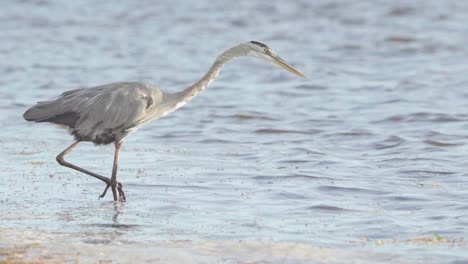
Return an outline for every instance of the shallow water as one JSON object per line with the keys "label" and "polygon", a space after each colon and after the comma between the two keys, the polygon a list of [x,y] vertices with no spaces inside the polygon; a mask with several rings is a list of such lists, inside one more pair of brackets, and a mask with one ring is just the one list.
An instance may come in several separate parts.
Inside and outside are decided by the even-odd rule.
{"label": "shallow water", "polygon": [[[18,232],[25,232],[32,237],[44,237],[42,244],[75,245],[86,253],[86,245],[151,245],[158,248],[172,241],[187,240],[201,248],[208,241],[227,241],[223,250],[207,250],[217,256],[226,253],[232,241],[266,241],[353,251],[364,250],[369,261],[415,259],[439,262],[468,260],[468,251],[462,239],[467,237],[468,184],[466,171],[468,147],[468,66],[467,3],[460,1],[288,1],[244,1],[246,2],[180,1],[176,5],[168,1],[141,1],[123,4],[89,1],[75,3],[60,1],[8,1],[0,11],[0,98],[0,122],[1,128],[0,175],[1,247],[8,248]],[[156,85],[170,92],[178,91],[201,77],[217,55],[232,45],[249,40],[264,40],[281,56],[304,73],[308,78],[300,79],[278,68],[250,58],[240,59],[226,66],[216,81],[203,93],[175,113],[146,125],[127,139],[121,156],[119,180],[124,183],[128,203],[113,205],[110,194],[103,200],[96,199],[105,186],[92,178],[58,165],[54,157],[73,141],[67,132],[52,125],[27,123],[21,117],[26,108],[38,101],[49,99],[67,90],[120,81],[140,81]],[[93,171],[107,174],[111,172],[113,148],[83,144],[67,159]],[[417,242],[420,237],[434,238],[434,232],[449,242],[431,243]],[[240,262],[249,260],[236,251]]]}

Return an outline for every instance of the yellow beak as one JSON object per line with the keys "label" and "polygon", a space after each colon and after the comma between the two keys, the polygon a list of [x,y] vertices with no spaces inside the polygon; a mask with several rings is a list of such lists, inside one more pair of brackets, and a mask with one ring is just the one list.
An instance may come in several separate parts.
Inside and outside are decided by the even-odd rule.
{"label": "yellow beak", "polygon": [[283,68],[296,75],[300,77],[305,78],[305,76],[297,70],[295,69],[287,63],[282,59],[280,57],[273,55],[275,56],[271,56],[272,59],[271,62]]}

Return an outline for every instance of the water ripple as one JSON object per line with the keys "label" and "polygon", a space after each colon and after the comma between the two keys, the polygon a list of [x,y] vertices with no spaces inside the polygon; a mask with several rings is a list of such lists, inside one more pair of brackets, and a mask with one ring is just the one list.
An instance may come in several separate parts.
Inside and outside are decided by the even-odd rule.
{"label": "water ripple", "polygon": [[[226,240],[261,240],[303,242],[322,247],[354,247],[348,241],[358,241],[370,250],[392,252],[412,261],[416,254],[440,263],[468,258],[466,248],[405,244],[375,246],[380,239],[409,239],[438,233],[444,239],[466,238],[468,126],[467,2],[427,0],[401,1],[260,1],[171,1],[58,1],[12,1],[2,1],[0,20],[0,87],[0,122],[2,129],[0,160],[0,227],[24,233],[35,230],[62,245],[69,245],[70,240],[91,243],[96,248],[160,241],[213,239]],[[99,181],[58,165],[54,157],[74,139],[52,125],[27,123],[20,115],[35,102],[52,98],[67,90],[122,81],[142,81],[175,93],[202,77],[220,52],[239,42],[252,40],[252,36],[266,42],[277,53],[307,77],[299,78],[280,68],[253,58],[235,60],[223,69],[216,80],[190,103],[173,113],[142,127],[126,139],[121,156],[118,178],[126,190],[128,202],[117,210],[109,195],[101,200],[96,199],[105,186]],[[96,147],[91,144],[82,144],[69,154],[69,161],[106,176],[112,172],[113,146]],[[297,256],[297,250],[277,255]],[[262,262],[254,258],[236,262]]]}
{"label": "water ripple", "polygon": [[359,193],[375,195],[381,195],[386,194],[389,192],[387,191],[375,190],[360,188],[350,187],[332,186],[322,185],[324,186],[319,186],[318,188],[321,192],[330,193],[347,193],[352,194],[354,193],[359,194]]}
{"label": "water ripple", "polygon": [[311,206],[307,207],[307,210],[319,211],[332,212],[350,212],[355,210],[351,210],[335,206],[327,205],[314,205],[316,206]]}

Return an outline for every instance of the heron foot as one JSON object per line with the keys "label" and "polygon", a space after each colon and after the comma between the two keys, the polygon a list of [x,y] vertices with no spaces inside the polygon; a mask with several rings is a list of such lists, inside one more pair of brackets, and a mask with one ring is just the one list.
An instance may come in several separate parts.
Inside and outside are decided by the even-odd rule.
{"label": "heron foot", "polygon": [[[119,195],[119,201],[121,202],[125,202],[126,200],[125,194],[123,190],[123,186],[119,181],[117,184],[117,188]],[[111,181],[107,182],[107,185],[105,189],[101,195],[100,194],[99,199],[104,198],[107,192],[107,191],[111,186],[110,182]]]}

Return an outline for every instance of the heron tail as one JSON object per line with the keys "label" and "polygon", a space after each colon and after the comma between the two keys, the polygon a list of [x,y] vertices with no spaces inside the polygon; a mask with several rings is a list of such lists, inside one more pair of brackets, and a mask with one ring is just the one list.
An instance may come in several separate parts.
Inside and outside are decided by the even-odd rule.
{"label": "heron tail", "polygon": [[57,98],[53,100],[39,102],[35,105],[27,110],[23,115],[23,118],[28,121],[43,122],[49,122],[68,126],[73,128],[80,117],[79,114],[71,110],[70,106],[68,104],[64,103],[63,99],[69,98],[75,95],[84,89],[77,89],[69,91],[63,93]]}
{"label": "heron tail", "polygon": [[49,122],[57,124],[66,125],[73,128],[79,118],[79,114],[72,111],[68,111],[64,110],[60,101],[52,100],[54,101],[46,101],[37,103],[36,105],[30,108],[23,114],[23,118],[28,121],[43,122]]}
{"label": "heron tail", "polygon": [[35,105],[27,110],[23,115],[23,118],[28,121],[38,121],[40,122],[41,120],[49,118],[54,115],[59,105],[59,103],[55,101],[46,101],[44,102],[40,102]]}

